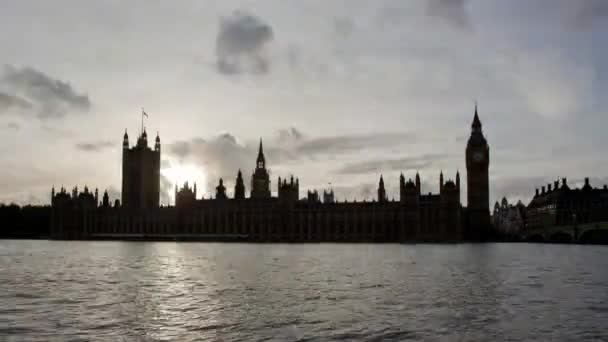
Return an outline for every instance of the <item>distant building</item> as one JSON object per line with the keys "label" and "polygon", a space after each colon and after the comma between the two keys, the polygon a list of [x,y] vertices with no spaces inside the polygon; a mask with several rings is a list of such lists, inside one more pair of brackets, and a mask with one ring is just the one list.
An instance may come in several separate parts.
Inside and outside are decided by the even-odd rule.
{"label": "distant building", "polygon": [[412,241],[448,241],[479,240],[488,235],[490,225],[488,173],[489,163],[489,147],[483,134],[476,106],[466,153],[469,208],[463,208],[460,201],[461,196],[460,175],[457,171],[453,180],[444,180],[443,171],[439,176],[439,194],[423,193],[419,174],[407,181],[402,173],[399,179],[399,200],[388,200],[384,177],[380,176],[376,199],[359,201],[336,201],[333,190],[324,190],[322,203],[318,191],[309,191],[306,198],[300,199],[298,178],[277,178],[277,197],[271,196],[271,184],[261,139],[254,170],[252,174],[250,196],[246,197],[245,185],[241,171],[237,173],[233,198],[228,198],[222,178],[218,182],[214,199],[198,198],[196,184],[185,183],[181,188],[175,187],[175,207],[159,207],[160,169],[160,139],[157,135],[154,150],[148,148],[146,131],[142,129],[142,133],[134,147],[130,148],[126,131],[123,140],[123,185],[122,202],[110,207],[106,192],[101,206],[98,201],[97,192],[93,196],[87,189],[82,194],[75,189],[71,195],[64,191],[52,195],[53,220],[51,226],[52,237],[62,239],[115,238],[225,240],[305,242],[314,241],[370,241],[389,242]]}
{"label": "distant building", "polygon": [[558,180],[552,184],[550,183],[535,190],[535,195],[527,207],[527,218],[526,229],[535,229],[563,225],[583,224],[597,222],[608,221],[608,186],[604,184],[603,188],[594,188],[590,185],[589,178],[585,178],[583,188],[572,189],[568,186],[567,179],[563,178],[561,184]]}
{"label": "distant building", "polygon": [[525,227],[526,207],[520,200],[515,205],[509,204],[507,199],[504,196],[500,205],[497,201],[495,204],[492,219],[494,226],[499,234],[503,236],[516,236]]}

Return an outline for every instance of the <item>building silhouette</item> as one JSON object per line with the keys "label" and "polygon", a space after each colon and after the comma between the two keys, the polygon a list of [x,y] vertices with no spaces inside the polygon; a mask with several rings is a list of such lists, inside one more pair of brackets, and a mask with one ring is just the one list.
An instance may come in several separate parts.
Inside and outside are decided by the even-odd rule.
{"label": "building silhouette", "polygon": [[490,221],[489,194],[489,169],[490,155],[489,146],[483,134],[481,122],[478,115],[477,105],[476,103],[474,117],[471,134],[467,144],[466,151],[467,185],[467,205],[469,234],[469,238],[475,240],[483,239],[487,237],[485,234],[489,233]]}
{"label": "building silhouette", "polygon": [[584,224],[608,221],[608,186],[604,184],[603,188],[596,188],[592,187],[588,178],[584,178],[584,185],[580,188],[570,188],[567,179],[563,178],[561,182],[555,181],[535,190],[535,195],[528,205],[526,211],[526,229],[529,230],[558,226]]}
{"label": "building silhouette", "polygon": [[118,200],[111,207],[106,192],[100,206],[97,196],[87,190],[80,192],[75,188],[70,195],[63,188],[59,193],[52,192],[51,236],[60,239],[185,239],[224,241],[270,241],[275,242],[366,241],[383,242],[480,240],[486,236],[490,228],[489,195],[489,147],[483,134],[476,105],[471,135],[466,148],[467,180],[469,208],[464,208],[461,203],[460,173],[456,171],[454,179],[445,179],[442,171],[439,176],[439,193],[423,193],[419,173],[414,174],[414,179],[399,175],[399,200],[389,200],[386,192],[384,176],[379,178],[376,198],[371,201],[336,201],[333,189],[323,190],[322,202],[318,190],[309,190],[305,198],[300,198],[299,178],[292,176],[277,179],[277,198],[271,195],[271,183],[261,140],[251,180],[250,197],[245,197],[246,189],[241,170],[237,172],[233,199],[227,196],[223,179],[219,179],[213,199],[198,198],[196,184],[185,183],[181,188],[175,187],[175,206],[159,207],[160,171],[160,139],[157,135],[153,151],[148,146],[146,132],[144,128],[134,147],[130,147],[126,131],[123,140],[123,165],[122,204]]}
{"label": "building silhouette", "polygon": [[136,145],[130,148],[127,131],[126,130],[123,137],[122,180],[122,205],[126,208],[133,210],[146,210],[158,208],[160,197],[160,157],[161,149],[160,138],[157,134],[153,150],[148,146],[147,133],[145,127],[137,140]]}

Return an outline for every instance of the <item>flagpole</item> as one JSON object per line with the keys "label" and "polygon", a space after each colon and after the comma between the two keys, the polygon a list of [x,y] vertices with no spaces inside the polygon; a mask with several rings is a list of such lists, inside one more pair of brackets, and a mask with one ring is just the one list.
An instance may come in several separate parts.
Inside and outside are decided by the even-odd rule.
{"label": "flagpole", "polygon": [[144,110],[142,106],[141,121],[141,134],[139,135],[143,135],[144,127],[144,122],[143,124],[144,118]]}

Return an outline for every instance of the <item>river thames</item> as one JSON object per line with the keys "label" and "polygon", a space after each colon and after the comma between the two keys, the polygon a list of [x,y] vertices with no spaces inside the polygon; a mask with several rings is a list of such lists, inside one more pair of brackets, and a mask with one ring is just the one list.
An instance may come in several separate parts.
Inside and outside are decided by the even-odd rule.
{"label": "river thames", "polygon": [[141,242],[85,242],[0,240],[0,341],[194,341],[213,340],[236,341],[274,340],[279,341],[375,340],[414,341],[589,341],[608,340],[608,246],[529,244],[457,244],[453,245],[343,244],[240,244]]}

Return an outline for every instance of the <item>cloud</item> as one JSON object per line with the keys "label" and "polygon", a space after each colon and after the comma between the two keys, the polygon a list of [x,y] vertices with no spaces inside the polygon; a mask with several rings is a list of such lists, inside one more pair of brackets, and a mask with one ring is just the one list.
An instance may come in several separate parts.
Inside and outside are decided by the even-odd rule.
{"label": "cloud", "polygon": [[116,146],[115,142],[109,141],[98,141],[96,142],[84,142],[78,143],[74,146],[78,149],[82,151],[89,152],[99,152],[103,150],[111,148]]}
{"label": "cloud", "polygon": [[[265,140],[264,145],[264,150],[267,160],[272,162],[269,168],[280,168],[290,162],[315,159],[324,156],[333,159],[371,149],[384,149],[389,146],[393,147],[405,141],[410,141],[412,135],[405,133],[380,133],[373,135],[346,135],[335,137],[324,137],[310,138],[294,127],[278,130],[274,140]],[[253,169],[259,141],[255,140],[243,142],[238,139],[230,133],[223,133],[208,139],[196,138],[178,141],[168,144],[166,149],[170,156],[176,157],[180,163],[193,163],[202,169],[206,175],[207,181],[207,189],[213,189],[221,176],[226,181],[227,187],[231,186],[238,170],[241,169],[245,176]]]}
{"label": "cloud", "polygon": [[206,189],[213,189],[217,183],[219,178],[225,178],[228,187],[232,178],[236,176],[238,169],[242,169],[245,175],[247,174],[246,170],[253,166],[257,150],[255,144],[242,144],[232,135],[228,133],[224,133],[207,139],[195,138],[188,140],[178,141],[167,145],[167,150],[169,154],[179,159],[178,163],[192,163],[198,166],[205,174],[207,180]]}
{"label": "cloud", "polygon": [[174,191],[172,182],[164,175],[162,173],[160,176],[160,201],[162,205],[167,205],[171,203],[172,193]]}
{"label": "cloud", "polygon": [[353,34],[356,29],[356,25],[352,19],[347,17],[337,17],[333,19],[333,28],[335,33],[339,36],[345,38],[349,37]]}
{"label": "cloud", "polygon": [[277,132],[278,138],[277,137],[278,142],[285,143],[296,143],[301,141],[304,137],[303,133],[296,128],[294,127],[290,127],[286,129],[281,129]]}
{"label": "cloud", "polygon": [[28,109],[32,107],[31,103],[21,97],[0,92],[0,114],[12,111],[13,110],[17,110]]}
{"label": "cloud", "polygon": [[426,168],[435,162],[448,157],[447,155],[441,154],[429,154],[416,157],[407,157],[396,159],[382,159],[368,160],[359,162],[349,163],[345,165],[336,171],[337,174],[347,175],[362,174],[396,171],[411,170],[418,170]]}
{"label": "cloud", "polygon": [[568,0],[563,4],[570,7],[569,13],[572,15],[571,22],[576,28],[587,29],[599,22],[604,22],[608,17],[608,1],[604,0],[588,0],[572,1]]}
{"label": "cloud", "polygon": [[461,29],[470,29],[471,25],[466,8],[466,0],[428,0],[427,7],[427,15],[440,18],[446,21],[446,22],[454,27]]}
{"label": "cloud", "polygon": [[10,122],[6,124],[6,127],[13,130],[18,130],[20,129],[20,125],[18,123],[14,122]]}
{"label": "cloud", "polygon": [[91,104],[89,98],[86,94],[81,94],[77,91],[67,82],[55,79],[41,72],[30,67],[18,68],[6,64],[0,77],[0,111],[11,109],[29,110],[26,112],[34,112],[40,118],[55,118],[64,116],[67,113],[75,111],[89,111]]}
{"label": "cloud", "polygon": [[329,137],[322,137],[306,140],[297,146],[297,154],[306,156],[313,157],[319,154],[340,154],[357,151],[364,149],[370,149],[397,145],[401,143],[414,140],[415,136],[410,133],[381,132],[373,134],[358,134]]}
{"label": "cloud", "polygon": [[235,11],[232,15],[220,18],[220,27],[216,42],[217,70],[223,74],[263,74],[268,72],[270,67],[270,61],[264,54],[264,46],[273,39],[273,28],[257,17],[244,11]]}

